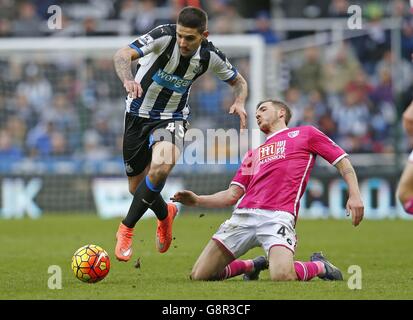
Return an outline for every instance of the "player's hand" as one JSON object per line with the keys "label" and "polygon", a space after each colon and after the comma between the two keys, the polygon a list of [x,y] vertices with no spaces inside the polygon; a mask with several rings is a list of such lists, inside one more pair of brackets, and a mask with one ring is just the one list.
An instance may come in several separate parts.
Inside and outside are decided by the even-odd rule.
{"label": "player's hand", "polygon": [[347,214],[348,216],[351,212],[352,218],[352,223],[354,226],[358,226],[362,220],[364,215],[364,205],[362,200],[360,196],[350,196],[348,200],[346,206]]}
{"label": "player's hand", "polygon": [[129,97],[134,99],[142,96],[143,91],[141,86],[140,83],[139,83],[134,80],[125,80],[124,83],[124,87],[127,92]]}
{"label": "player's hand", "polygon": [[190,206],[197,206],[198,202],[198,195],[191,191],[187,190],[183,190],[183,191],[176,192],[173,197],[169,198],[174,202],[179,202],[185,205]]}
{"label": "player's hand", "polygon": [[246,129],[247,125],[247,114],[244,105],[236,102],[231,107],[229,111],[229,114],[238,114],[238,115],[240,118],[240,129]]}

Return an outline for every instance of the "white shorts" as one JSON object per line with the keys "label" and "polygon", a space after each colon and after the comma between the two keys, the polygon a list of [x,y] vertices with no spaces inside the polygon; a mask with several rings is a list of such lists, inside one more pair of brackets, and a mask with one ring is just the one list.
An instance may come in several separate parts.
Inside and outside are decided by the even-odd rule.
{"label": "white shorts", "polygon": [[225,221],[219,228],[212,238],[223,246],[224,249],[235,258],[237,258],[243,255],[252,248],[261,246],[268,256],[269,250],[274,246],[283,246],[292,251],[294,255],[297,240],[294,227],[295,223],[294,216],[288,212],[278,211],[272,211],[256,209],[237,209],[233,214],[231,218]]}

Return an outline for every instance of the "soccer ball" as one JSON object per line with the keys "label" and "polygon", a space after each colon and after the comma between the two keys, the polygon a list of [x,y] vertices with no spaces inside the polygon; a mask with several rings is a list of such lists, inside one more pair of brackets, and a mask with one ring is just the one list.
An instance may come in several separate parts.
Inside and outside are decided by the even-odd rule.
{"label": "soccer ball", "polygon": [[80,280],[84,282],[90,283],[94,283],[104,279],[109,272],[110,268],[110,259],[106,251],[100,247],[92,244],[88,244],[78,249],[73,255],[72,260],[71,267],[76,277]]}

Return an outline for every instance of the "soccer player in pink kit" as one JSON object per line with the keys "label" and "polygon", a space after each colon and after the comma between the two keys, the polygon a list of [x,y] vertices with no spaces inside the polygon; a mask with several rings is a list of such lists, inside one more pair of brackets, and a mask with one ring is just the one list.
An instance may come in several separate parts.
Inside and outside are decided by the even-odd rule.
{"label": "soccer player in pink kit", "polygon": [[[406,164],[400,179],[397,191],[397,197],[403,205],[405,212],[409,214],[413,214],[413,150],[409,156],[407,164]],[[405,111],[404,110],[403,117],[403,126],[407,134],[411,137],[413,136],[413,100]]]}
{"label": "soccer player in pink kit", "polygon": [[[346,206],[347,212],[352,215],[352,224],[358,226],[364,216],[364,208],[359,189],[356,174],[345,152],[324,134],[314,127],[306,126],[291,128],[286,127],[292,115],[289,107],[281,101],[267,100],[257,104],[256,119],[261,131],[268,137],[265,142],[255,150],[249,151],[228,189],[211,195],[199,195],[186,190],[175,193],[172,199],[185,205],[213,208],[223,208],[238,203],[230,219],[224,222],[206,246],[193,267],[191,280],[221,280],[243,274],[245,280],[256,280],[261,270],[269,268],[270,278],[275,281],[299,280],[306,281],[316,276],[326,280],[343,280],[342,274],[339,269],[332,264],[320,253],[314,253],[308,262],[294,261],[296,241],[295,225],[298,217],[300,199],[304,192],[318,154],[337,168],[348,186],[349,196]],[[262,256],[252,260],[237,259],[251,249],[259,246],[264,249],[269,260]]]}
{"label": "soccer player in pink kit", "polygon": [[[413,214],[413,150],[409,156],[408,161],[402,173],[396,193],[397,198],[399,199],[403,206],[406,213]],[[406,132],[408,136],[413,137],[413,100],[403,114],[402,121],[403,127]],[[413,53],[412,55],[412,63],[413,61]]]}

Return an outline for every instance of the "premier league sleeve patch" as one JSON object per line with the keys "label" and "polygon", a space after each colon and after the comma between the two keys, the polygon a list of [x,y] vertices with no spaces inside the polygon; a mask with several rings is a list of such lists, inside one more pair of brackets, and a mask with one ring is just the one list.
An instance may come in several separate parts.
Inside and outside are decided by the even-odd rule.
{"label": "premier league sleeve patch", "polygon": [[138,38],[139,43],[140,43],[145,46],[147,46],[148,45],[154,41],[153,37],[148,34],[147,34],[145,35],[144,35]]}

